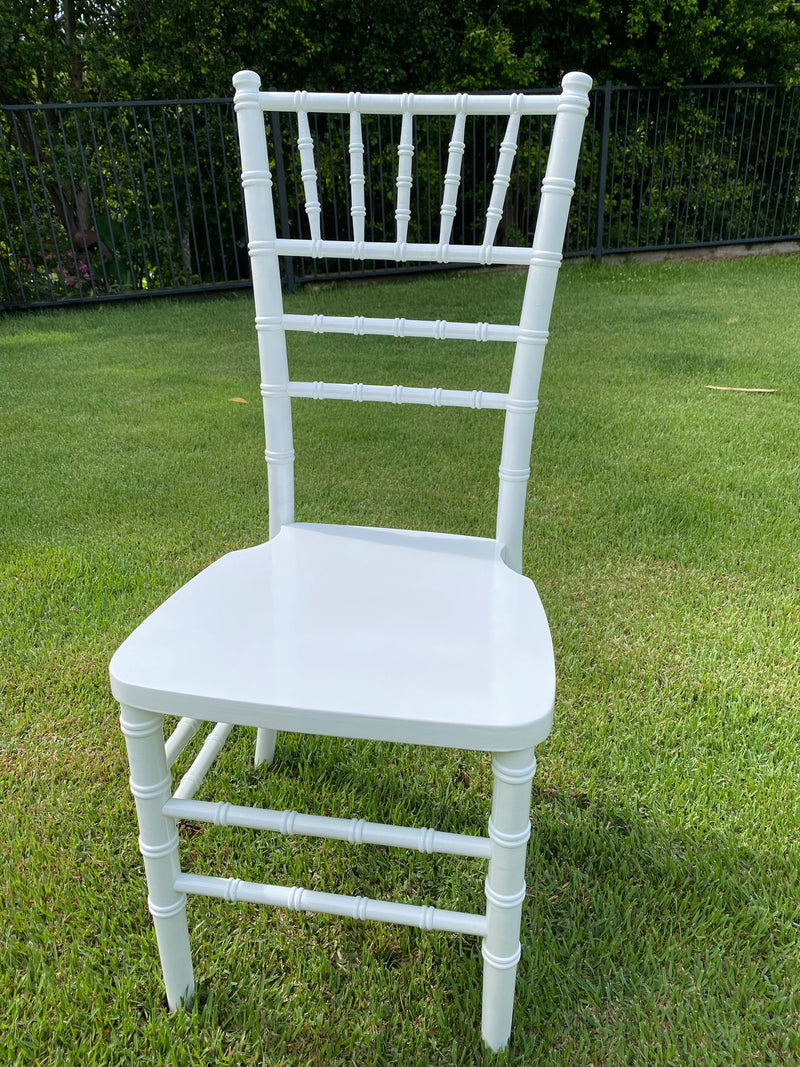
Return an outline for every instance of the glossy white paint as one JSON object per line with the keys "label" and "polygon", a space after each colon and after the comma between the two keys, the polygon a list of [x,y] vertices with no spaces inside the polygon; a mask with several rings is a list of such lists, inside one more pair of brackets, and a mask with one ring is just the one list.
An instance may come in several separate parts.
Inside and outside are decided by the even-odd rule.
{"label": "glossy white paint", "polygon": [[552,648],[544,612],[532,582],[509,568],[502,560],[501,547],[495,540],[406,531],[288,523],[271,542],[223,556],[175,593],[132,634],[115,655],[111,665],[114,693],[122,703],[152,711],[249,726],[379,740],[495,750],[514,749],[542,742],[551,728],[555,681]]}
{"label": "glossy white paint", "polygon": [[489,859],[491,855],[491,838],[442,832],[429,828],[416,828],[369,822],[363,819],[344,819],[327,816],[318,816],[289,811],[248,807],[222,802],[199,801],[179,798],[175,796],[164,805],[164,813],[173,818],[208,823],[219,826],[236,826],[276,832],[286,836],[320,836],[355,844],[371,844],[406,848],[428,854],[437,853]]}
{"label": "glossy white paint", "polygon": [[[510,1040],[535,750],[551,729],[555,680],[552,645],[543,608],[532,582],[520,574],[525,500],[540,374],[591,80],[580,73],[565,76],[561,95],[413,95],[261,93],[258,75],[245,71],[234,76],[254,293],[269,476],[270,541],[224,556],[189,582],[145,620],[115,654],[110,669],[113,693],[120,700],[149,891],[170,1008],[191,1000],[194,986],[185,911],[187,892],[481,936],[484,971],[482,1037],[492,1051]],[[295,397],[501,409],[505,414],[495,538],[295,522],[291,404]],[[487,838],[192,799],[235,725],[257,728],[256,765],[272,762],[278,730],[482,750],[493,753],[493,798]],[[479,915],[180,872],[177,827],[179,819],[486,858],[486,913]],[[485,264],[524,263],[529,271],[519,322],[504,323],[284,314],[278,257],[290,254]],[[507,393],[480,390],[291,381],[287,356],[286,331],[365,334],[450,340],[511,341],[516,347]],[[529,249],[495,245],[517,149],[520,115],[555,116],[535,238]],[[468,114],[508,116],[481,245],[452,244]],[[408,242],[413,199],[414,115],[453,116],[437,245]],[[323,241],[317,155],[308,114],[338,111],[348,117],[352,239]],[[363,114],[399,115],[394,241],[365,242]],[[308,237],[277,239],[263,112],[295,112]],[[216,724],[173,793],[169,768],[205,720]],[[181,720],[165,747],[162,716],[175,715]]]}

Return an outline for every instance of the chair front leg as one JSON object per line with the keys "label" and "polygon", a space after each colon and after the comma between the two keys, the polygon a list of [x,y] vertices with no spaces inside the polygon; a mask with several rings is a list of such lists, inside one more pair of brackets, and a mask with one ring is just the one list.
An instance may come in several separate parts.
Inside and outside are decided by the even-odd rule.
{"label": "chair front leg", "polygon": [[485,887],[487,902],[487,933],[482,945],[484,964],[482,1022],[482,1037],[489,1049],[496,1053],[508,1044],[511,1031],[517,965],[520,955],[519,936],[522,906],[526,891],[524,876],[528,840],[530,836],[530,805],[531,785],[536,766],[533,748],[514,752],[496,753],[493,758],[493,799],[488,831],[491,842],[491,853]]}
{"label": "chair front leg", "polygon": [[173,1010],[182,1004],[188,1006],[195,992],[186,913],[186,895],[175,890],[175,881],[180,872],[176,821],[162,814],[164,805],[171,795],[171,778],[166,759],[162,715],[122,706],[120,720],[127,747],[130,767],[130,787],[135,799],[140,832],[139,845],[144,861],[148,890],[148,906],[153,918],[169,1008]]}

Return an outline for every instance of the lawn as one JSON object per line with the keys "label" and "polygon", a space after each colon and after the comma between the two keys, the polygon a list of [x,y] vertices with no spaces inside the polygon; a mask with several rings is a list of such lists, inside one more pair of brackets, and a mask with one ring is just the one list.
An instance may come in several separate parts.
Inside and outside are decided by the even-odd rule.
{"label": "lawn", "polygon": [[[551,620],[558,667],[557,727],[539,752],[515,1025],[508,1065],[800,1063],[800,492],[800,260],[784,257],[722,262],[563,268],[534,441],[525,570],[536,582]],[[0,766],[3,918],[0,954],[0,1064],[99,1065],[479,1064],[480,954],[473,939],[197,900],[189,901],[200,993],[192,1011],[167,1015],[150,923],[124,751],[105,667],[117,643],[170,591],[222,552],[266,539],[266,473],[250,298],[158,301],[11,317],[0,323],[2,703]],[[296,402],[298,519],[420,526],[491,536],[501,422],[495,413]],[[241,731],[207,779],[209,796],[483,833],[491,775],[484,756],[281,736],[273,768],[252,768],[252,735]],[[400,896],[462,909],[481,906],[480,864],[198,827],[183,855],[186,868],[347,892]],[[315,379],[502,389],[511,357],[504,346],[343,338],[296,337],[294,375]],[[298,294],[296,309],[366,313],[506,320],[522,290],[518,274],[497,271]],[[711,390],[709,385],[777,390],[769,393]]]}

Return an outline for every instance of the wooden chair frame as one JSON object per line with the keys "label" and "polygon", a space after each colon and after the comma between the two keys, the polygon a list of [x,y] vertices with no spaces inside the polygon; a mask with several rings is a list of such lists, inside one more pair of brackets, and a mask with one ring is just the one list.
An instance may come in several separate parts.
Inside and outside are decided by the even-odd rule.
{"label": "wooden chair frame", "polygon": [[[170,1008],[192,1001],[194,986],[186,913],[188,893],[480,936],[484,966],[482,1037],[491,1051],[505,1047],[510,1035],[517,967],[535,747],[550,732],[554,689],[551,646],[543,612],[531,582],[521,577],[523,524],[530,453],[541,370],[591,82],[583,73],[566,74],[560,95],[391,95],[261,92],[258,75],[245,70],[234,77],[261,368],[269,481],[269,543],[224,557],[158,609],[119,650],[111,664],[112,689],[120,703],[152,913]],[[518,618],[533,619],[530,642],[539,648],[525,678],[534,678],[536,694],[516,694],[519,713],[491,722],[477,714],[464,722],[386,711],[384,718],[283,706],[277,697],[226,699],[194,682],[191,659],[183,674],[160,650],[176,629],[189,628],[210,589],[226,588],[247,552],[249,574],[260,574],[276,558],[271,575],[279,585],[292,552],[318,550],[326,528],[295,523],[291,403],[298,397],[501,409],[505,411],[495,540],[333,527],[345,555],[354,537],[366,564],[380,566],[389,545],[416,558],[426,580],[440,572],[431,552],[456,574],[489,573],[512,605],[525,601]],[[194,799],[204,778],[235,724],[257,728],[256,764],[270,764],[279,728],[492,751],[493,799],[486,838]],[[178,852],[179,819],[482,858],[488,862],[485,914],[474,914],[182,872]],[[528,274],[520,320],[516,325],[284,314],[278,257],[301,256],[526,266]],[[304,331],[514,342],[516,349],[508,393],[293,381],[289,378],[286,333]],[[554,115],[554,129],[532,247],[503,247],[495,243],[516,149],[521,116]],[[467,116],[507,116],[482,243],[465,246],[452,243]],[[439,240],[428,244],[408,241],[414,125],[417,115],[452,115],[453,127],[443,191]],[[352,241],[331,241],[323,237],[313,139],[307,115],[314,112],[341,112],[348,116]],[[395,201],[396,241],[365,240],[363,114],[391,114],[401,116]],[[309,237],[277,237],[264,115],[289,110],[296,116]],[[173,792],[170,768],[204,721],[216,722],[191,766]],[[180,720],[165,744],[163,722],[168,714]]]}

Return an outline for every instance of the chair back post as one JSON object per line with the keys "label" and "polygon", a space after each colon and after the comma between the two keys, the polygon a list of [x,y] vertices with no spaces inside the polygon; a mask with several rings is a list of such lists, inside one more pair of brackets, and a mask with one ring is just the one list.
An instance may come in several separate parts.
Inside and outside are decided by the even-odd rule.
{"label": "chair back post", "polygon": [[[294,521],[294,461],[286,338],[283,323],[282,294],[270,170],[263,164],[268,160],[264,119],[259,99],[260,77],[253,71],[241,71],[234,76],[234,105],[237,119],[242,160],[242,182],[247,220],[260,362],[269,484],[269,535],[274,538],[283,524]],[[281,132],[275,129],[274,136],[279,137]]]}
{"label": "chair back post", "polygon": [[519,573],[522,569],[522,545],[531,448],[543,360],[558,271],[560,267],[583,127],[589,104],[590,77],[581,73],[568,73],[563,79],[542,191],[509,389],[500,467],[496,538],[503,544],[504,562]]}

